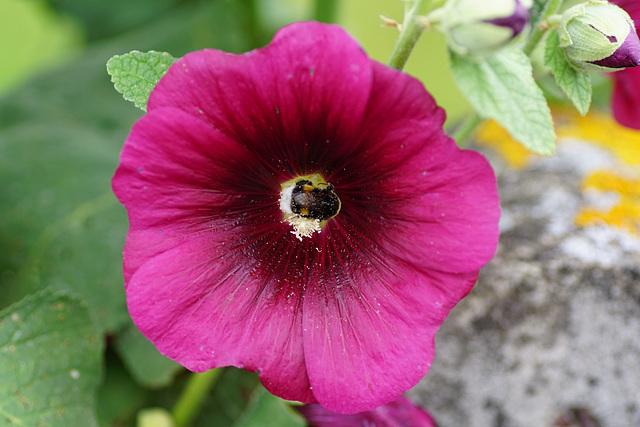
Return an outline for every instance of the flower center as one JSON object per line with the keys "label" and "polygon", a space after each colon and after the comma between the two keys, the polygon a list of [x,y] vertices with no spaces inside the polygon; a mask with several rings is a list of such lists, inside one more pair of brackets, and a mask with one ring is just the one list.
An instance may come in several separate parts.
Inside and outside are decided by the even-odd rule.
{"label": "flower center", "polygon": [[300,241],[304,237],[311,237],[314,232],[320,232],[326,221],[338,214],[341,207],[341,203],[332,184],[325,182],[319,174],[299,177],[282,184],[282,190],[280,194],[280,207],[284,215],[284,220],[293,226],[293,233]]}

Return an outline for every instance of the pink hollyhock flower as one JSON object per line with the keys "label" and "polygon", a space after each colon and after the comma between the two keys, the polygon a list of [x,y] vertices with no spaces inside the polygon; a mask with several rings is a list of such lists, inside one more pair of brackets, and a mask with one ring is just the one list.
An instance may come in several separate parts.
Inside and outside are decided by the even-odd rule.
{"label": "pink hollyhock flower", "polygon": [[418,80],[369,59],[355,41],[338,26],[299,22],[280,30],[269,46],[239,55],[209,49],[190,53],[172,65],[150,96],[147,114],[136,123],[126,141],[113,182],[114,192],[128,210],[130,226],[124,250],[124,276],[129,311],[137,327],[164,354],[197,373],[221,366],[233,366],[257,372],[266,388],[281,398],[319,404],[341,413],[365,411],[390,401],[417,383],[426,374],[434,355],[434,334],[453,306],[471,290],[480,269],[495,254],[498,237],[499,203],[493,171],[481,154],[459,150],[442,129],[445,115]]}
{"label": "pink hollyhock flower", "polygon": [[355,414],[340,414],[332,412],[317,404],[306,405],[296,408],[309,422],[310,427],[437,427],[437,425],[428,412],[418,406],[414,405],[410,400],[402,396],[395,400],[371,410]]}
{"label": "pink hollyhock flower", "polygon": [[[612,101],[612,107],[614,118],[621,124],[628,127],[636,129],[640,129],[640,66],[619,71],[611,74],[614,81],[614,87]],[[640,25],[640,1],[636,0],[611,0],[611,2],[624,9],[634,21],[637,30]]]}

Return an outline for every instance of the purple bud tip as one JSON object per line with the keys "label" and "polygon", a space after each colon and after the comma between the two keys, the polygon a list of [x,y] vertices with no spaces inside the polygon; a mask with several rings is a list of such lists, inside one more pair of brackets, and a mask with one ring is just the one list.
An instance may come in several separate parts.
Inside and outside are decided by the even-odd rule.
{"label": "purple bud tip", "polygon": [[614,69],[617,68],[625,68],[636,67],[640,65],[640,41],[636,32],[632,27],[630,32],[621,46],[610,56],[601,60],[595,61],[591,61],[592,64]]}
{"label": "purple bud tip", "polygon": [[486,20],[482,22],[484,22],[503,27],[509,28],[513,31],[512,37],[516,36],[522,32],[529,20],[529,11],[519,0],[515,0],[516,6],[514,11],[512,15],[505,17],[498,18],[490,20]]}

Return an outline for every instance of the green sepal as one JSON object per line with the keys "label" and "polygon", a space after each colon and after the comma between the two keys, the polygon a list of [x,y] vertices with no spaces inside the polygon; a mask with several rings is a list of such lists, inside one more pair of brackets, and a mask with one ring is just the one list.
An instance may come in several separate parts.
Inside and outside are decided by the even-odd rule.
{"label": "green sepal", "polygon": [[591,104],[592,92],[591,77],[588,72],[578,70],[569,63],[561,47],[558,32],[553,29],[549,34],[546,41],[544,62],[549,66],[555,78],[557,84],[562,90],[580,113],[583,117],[588,111]]}
{"label": "green sepal", "polygon": [[112,57],[107,63],[107,71],[110,76],[116,90],[123,95],[124,99],[133,102],[135,106],[146,112],[147,104],[150,94],[158,82],[164,75],[168,69],[178,59],[165,52],[159,52],[153,51],[145,52],[133,51],[129,53]]}
{"label": "green sepal", "polygon": [[470,61],[452,52],[451,57],[453,75],[458,86],[481,117],[494,119],[508,131],[513,138],[535,153],[549,155],[554,154],[556,137],[550,110],[542,91],[537,85],[533,77],[530,59],[520,50],[512,49],[500,52],[482,61]]}

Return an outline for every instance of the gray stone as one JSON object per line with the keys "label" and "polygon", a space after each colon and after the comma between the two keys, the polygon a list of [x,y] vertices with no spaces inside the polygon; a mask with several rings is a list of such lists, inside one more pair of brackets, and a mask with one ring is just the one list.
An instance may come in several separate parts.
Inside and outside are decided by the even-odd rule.
{"label": "gray stone", "polygon": [[523,427],[554,426],[559,416],[572,408],[586,408],[602,427],[640,427],[640,237],[604,224],[580,229],[574,225],[574,218],[583,204],[611,204],[612,194],[591,194],[580,190],[581,179],[590,171],[604,167],[616,167],[615,160],[606,152],[580,141],[569,141],[561,144],[555,157],[535,160],[526,170],[518,171],[506,167],[497,159],[491,159],[497,171],[503,213],[501,224],[502,234],[497,255],[481,273],[478,283],[469,296],[456,306],[436,337],[436,358],[427,376],[408,395],[429,410],[442,427]]}

